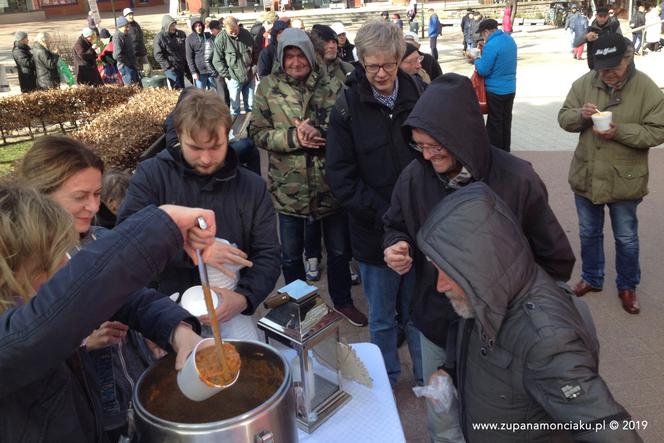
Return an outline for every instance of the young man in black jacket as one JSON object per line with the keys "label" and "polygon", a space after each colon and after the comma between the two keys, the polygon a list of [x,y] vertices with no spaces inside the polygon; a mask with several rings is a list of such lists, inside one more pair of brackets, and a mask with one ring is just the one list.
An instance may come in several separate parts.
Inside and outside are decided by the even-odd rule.
{"label": "young man in black jacket", "polygon": [[[234,276],[227,266],[243,265],[235,290],[215,289],[225,301],[216,309],[220,320],[225,321],[239,314],[251,315],[273,289],[280,274],[280,247],[277,234],[275,212],[265,181],[259,176],[239,166],[237,154],[228,145],[228,134],[231,127],[231,121],[228,109],[215,92],[192,89],[177,105],[173,121],[180,142],[179,146],[167,148],[154,157],[141,163],[132,179],[118,217],[119,224],[130,215],[151,204],[173,203],[215,210],[218,237],[227,240],[230,244],[215,242],[210,259],[207,263],[220,271]],[[190,287],[201,283],[196,265],[184,253],[172,260],[157,278],[158,289],[165,293],[183,292]]]}
{"label": "young man in black jacket", "polygon": [[[418,231],[435,205],[455,191],[474,181],[484,181],[502,198],[515,213],[531,246],[537,262],[555,280],[566,281],[570,278],[575,260],[568,239],[548,204],[546,187],[531,166],[526,162],[490,145],[473,88],[468,77],[450,73],[440,77],[429,85],[404,124],[404,139],[411,140],[410,146],[417,158],[405,168],[394,187],[390,207],[383,218],[385,229],[383,244],[385,261],[391,269],[402,275],[414,270],[418,278],[410,307],[413,322],[422,335],[423,374],[425,382],[436,368],[445,363],[445,350],[448,346],[447,331],[456,316],[448,300],[435,290],[435,270],[416,246],[415,239]],[[446,428],[434,412],[429,409],[429,420],[432,437]]]}
{"label": "young man in black jacket", "polygon": [[214,40],[211,34],[204,31],[204,22],[199,19],[194,19],[192,23],[192,32],[186,39],[185,46],[187,63],[193,79],[195,87],[201,89],[215,89],[215,83],[212,74],[211,66],[207,62],[206,55],[206,51],[209,47],[211,57],[212,53],[211,43]]}

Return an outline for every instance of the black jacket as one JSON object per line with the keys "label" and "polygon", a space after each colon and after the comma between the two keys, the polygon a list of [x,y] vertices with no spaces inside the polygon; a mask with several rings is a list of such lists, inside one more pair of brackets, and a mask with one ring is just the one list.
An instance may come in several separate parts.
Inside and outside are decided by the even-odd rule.
{"label": "black jacket", "polygon": [[78,84],[83,84],[97,86],[103,85],[96,63],[97,59],[97,54],[91,43],[81,35],[77,40],[73,49],[73,56],[77,81]]}
{"label": "black jacket", "polygon": [[109,319],[121,321],[146,335],[164,349],[172,350],[169,342],[172,331],[182,321],[187,321],[199,332],[200,326],[197,320],[166,297],[144,287],[152,275],[160,271],[182,246],[182,237],[178,228],[164,212],[153,206],[142,211],[114,230],[77,253],[66,266],[41,287],[28,303],[7,310],[0,315],[0,435],[2,442],[86,442],[103,441],[101,430],[101,406],[89,354],[80,347],[82,340],[103,322]]}
{"label": "black jacket", "polygon": [[[123,204],[118,213],[119,224],[130,215],[148,205],[174,204],[215,210],[217,225],[217,237],[226,239],[245,252],[254,267],[242,269],[236,291],[247,298],[248,307],[244,314],[251,314],[273,289],[280,274],[280,247],[277,236],[275,212],[265,182],[262,178],[238,165],[237,157],[233,149],[228,150],[225,165],[213,175],[201,176],[185,162],[179,148],[167,148],[154,157],[141,163],[132,179]],[[178,257],[172,260],[158,278],[158,289],[164,293],[183,292],[190,287],[200,284],[198,269],[183,251]]]}
{"label": "black jacket", "polygon": [[115,33],[112,41],[113,45],[113,58],[117,61],[117,65],[119,69],[123,66],[126,66],[133,69],[137,69],[137,61],[134,49],[133,39],[129,33],[125,33],[118,30]]}
{"label": "black jacket", "polygon": [[137,57],[143,57],[147,55],[147,51],[144,40],[144,35],[143,31],[141,27],[138,23],[134,21],[129,21],[128,35],[131,37],[134,51],[134,55]]}
{"label": "black jacket", "polygon": [[[202,21],[198,20],[192,23],[192,32],[186,39],[185,44],[186,58],[189,69],[192,74],[194,73],[207,75],[213,73],[209,68],[206,58],[206,48],[210,49],[210,44],[212,40],[211,34],[207,32],[202,32],[200,35],[195,32],[194,27],[197,23],[204,25]],[[208,55],[212,55],[210,52]]]}
{"label": "black jacket", "polygon": [[422,63],[422,67],[427,73],[432,81],[442,75],[442,70],[438,61],[433,58],[434,57],[427,53],[421,53],[423,58]]}
{"label": "black jacket", "polygon": [[[341,91],[337,104],[331,113],[326,146],[326,175],[329,187],[349,213],[351,242],[354,256],[360,261],[384,266],[382,243],[383,229],[382,217],[389,205],[393,187],[402,171],[416,156],[403,139],[401,126],[408,116],[419,96],[418,88],[412,77],[399,70],[398,74],[399,88],[397,99],[393,111],[380,103],[374,97],[364,70],[356,68],[347,78],[348,88]],[[346,98],[348,115],[344,117],[340,111],[342,107],[341,94]]]}
{"label": "black jacket", "polygon": [[[615,400],[599,373],[599,345],[590,312],[583,302],[560,288],[535,262],[527,241],[522,232],[522,223],[515,218],[513,210],[483,183],[473,183],[454,193],[433,209],[430,217],[417,235],[417,243],[424,253],[457,284],[468,298],[475,317],[461,322],[456,355],[461,428],[468,443],[485,442],[509,443],[518,442],[553,443],[582,442],[641,442],[639,435],[621,425],[631,417]],[[538,425],[546,423],[580,423],[588,426],[577,430],[550,430]],[[489,430],[476,428],[479,423],[517,423],[524,428]],[[595,424],[615,420],[618,428],[595,429]]]}
{"label": "black jacket", "polygon": [[160,65],[163,70],[172,70],[185,72],[187,63],[185,47],[186,34],[182,30],[177,30],[172,34],[168,32],[170,24],[176,21],[169,16],[162,17],[162,28],[155,38],[153,52],[154,58]]}
{"label": "black jacket", "polygon": [[59,88],[60,82],[60,76],[58,66],[59,56],[49,50],[40,43],[34,43],[32,50],[36,67],[37,85],[39,89]]}
{"label": "black jacket", "polygon": [[21,92],[25,93],[33,91],[37,89],[36,76],[36,68],[34,59],[29,45],[16,42],[13,44],[12,54],[17,67],[19,81]]}
{"label": "black jacket", "polygon": [[[620,23],[616,20],[608,20],[604,26],[600,26],[595,19],[588,28],[587,32],[596,32],[600,36],[611,33],[616,33],[622,35],[620,27]],[[596,43],[596,39],[595,41],[587,41],[587,62],[590,69],[593,69],[594,64],[593,59],[594,51],[594,47]],[[575,41],[576,46],[580,45],[583,41],[579,42]]]}
{"label": "black jacket", "polygon": [[342,61],[346,62],[351,63],[355,61],[353,54],[354,45],[349,42],[351,41],[346,40],[346,44],[338,46],[338,56]]}
{"label": "black jacket", "polygon": [[[410,138],[410,127],[422,129],[440,142],[471,173],[473,180],[486,182],[511,208],[525,233],[538,264],[556,280],[567,281],[571,276],[575,259],[568,240],[549,204],[546,187],[529,163],[490,145],[474,92],[467,77],[454,74],[446,74],[430,84],[405,123],[404,138]],[[406,168],[399,178],[392,195],[391,205],[384,218],[385,225],[384,248],[402,240],[409,243],[418,279],[411,303],[412,319],[416,327],[430,340],[440,346],[446,347],[447,321],[456,317],[448,300],[435,290],[436,270],[415,246],[416,234],[438,202],[454,192],[434,170],[431,164],[418,153],[417,159]]]}

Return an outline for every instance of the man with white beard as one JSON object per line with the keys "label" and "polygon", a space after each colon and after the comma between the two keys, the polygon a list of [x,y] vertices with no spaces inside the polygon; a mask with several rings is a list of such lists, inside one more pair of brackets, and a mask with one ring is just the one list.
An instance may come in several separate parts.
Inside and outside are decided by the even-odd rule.
{"label": "man with white beard", "polygon": [[[461,428],[466,442],[495,442],[534,441],[637,442],[642,441],[636,432],[620,426],[615,430],[608,424],[629,422],[631,416],[614,399],[598,371],[599,344],[588,308],[570,292],[563,291],[536,262],[527,240],[511,209],[483,182],[474,182],[451,194],[435,207],[417,236],[418,247],[438,270],[436,288],[448,298],[457,314],[462,317],[457,330],[456,350],[447,349],[448,360],[455,357]],[[496,428],[478,425],[497,424]]]}

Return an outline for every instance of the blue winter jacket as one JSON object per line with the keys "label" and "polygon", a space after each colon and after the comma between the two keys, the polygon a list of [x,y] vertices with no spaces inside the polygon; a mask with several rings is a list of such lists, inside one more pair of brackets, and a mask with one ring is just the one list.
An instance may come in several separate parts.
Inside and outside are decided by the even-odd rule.
{"label": "blue winter jacket", "polygon": [[497,30],[490,35],[485,44],[481,57],[475,61],[475,67],[479,75],[485,78],[485,84],[487,92],[499,95],[505,95],[515,93],[516,87],[517,47],[515,42],[512,37],[501,30]]}
{"label": "blue winter jacket", "polygon": [[430,18],[429,24],[428,27],[428,35],[430,38],[434,37],[438,37],[441,33],[441,24],[437,15],[438,14],[433,14]]}
{"label": "blue winter jacket", "polygon": [[68,264],[43,285],[29,302],[7,310],[0,314],[0,431],[0,442],[100,442],[104,439],[101,423],[101,407],[94,375],[89,372],[90,356],[80,345],[83,339],[103,322],[109,319],[120,321],[139,331],[165,349],[171,351],[170,337],[175,327],[182,321],[187,321],[199,332],[200,326],[197,320],[166,297],[143,286],[181,249],[183,240],[179,230],[166,213],[152,206],[143,210],[103,237],[91,243],[75,255]]}

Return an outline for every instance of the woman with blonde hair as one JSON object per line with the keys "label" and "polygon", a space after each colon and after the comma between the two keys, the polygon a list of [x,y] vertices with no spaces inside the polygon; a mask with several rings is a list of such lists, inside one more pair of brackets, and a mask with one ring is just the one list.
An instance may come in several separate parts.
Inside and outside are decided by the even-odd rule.
{"label": "woman with blonde hair", "polygon": [[[66,251],[77,240],[70,215],[50,198],[31,189],[12,185],[0,185],[0,381],[0,441],[103,441],[101,415],[102,398],[95,389],[95,374],[91,374],[91,356],[80,343],[102,321],[112,316],[143,331],[161,346],[177,352],[176,369],[181,368],[187,356],[201,339],[192,329],[199,331],[199,323],[185,311],[174,305],[178,315],[163,311],[149,313],[143,310],[148,299],[161,304],[162,295],[142,288],[182,247],[184,238],[186,251],[202,247],[206,258],[216,230],[214,214],[210,211],[166,205],[159,208],[153,206],[136,213],[115,230],[87,247],[67,262]],[[198,216],[204,217],[210,228],[205,231],[195,228]]]}
{"label": "woman with blonde hair", "polygon": [[[79,141],[65,136],[47,136],[38,139],[26,153],[19,167],[19,174],[25,184],[50,197],[73,217],[73,225],[79,239],[68,252],[71,257],[97,239],[107,235],[110,231],[92,225],[99,210],[104,166],[100,157]],[[142,336],[125,322],[112,318],[101,323],[85,340],[84,345],[92,360],[100,397],[105,399],[102,405],[105,432],[111,441],[117,441],[126,426],[126,413],[132,393],[132,388],[140,375],[155,359],[155,355]],[[148,296],[143,307],[147,316],[154,315],[155,309],[163,309],[177,316],[181,316],[181,310],[167,298],[156,302]]]}
{"label": "woman with blonde hair", "polygon": [[37,87],[40,89],[46,89],[59,88],[60,84],[60,74],[58,68],[59,59],[58,50],[51,48],[51,40],[49,34],[45,32],[40,32],[35,37],[32,49],[35,64],[37,80]]}

